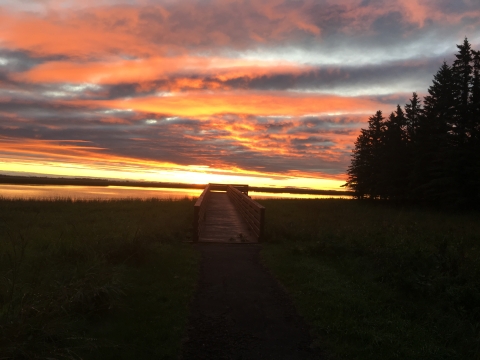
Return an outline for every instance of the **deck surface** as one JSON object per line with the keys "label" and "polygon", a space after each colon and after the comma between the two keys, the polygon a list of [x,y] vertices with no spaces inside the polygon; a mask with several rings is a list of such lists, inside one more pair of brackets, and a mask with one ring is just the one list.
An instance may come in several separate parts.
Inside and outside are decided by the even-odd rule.
{"label": "deck surface", "polygon": [[250,235],[250,231],[231,201],[225,192],[211,192],[207,203],[206,214],[205,227],[199,240],[201,242],[232,243],[248,243],[257,242],[255,238]]}

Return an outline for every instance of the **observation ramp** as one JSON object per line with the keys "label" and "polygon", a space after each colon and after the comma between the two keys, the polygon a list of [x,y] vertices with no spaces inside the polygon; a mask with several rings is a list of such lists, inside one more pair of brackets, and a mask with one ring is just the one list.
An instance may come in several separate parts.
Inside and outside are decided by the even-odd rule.
{"label": "observation ramp", "polygon": [[198,242],[223,243],[255,243],[261,241],[263,237],[264,230],[265,208],[252,199],[248,195],[248,185],[240,185],[208,184],[194,206],[193,241]]}

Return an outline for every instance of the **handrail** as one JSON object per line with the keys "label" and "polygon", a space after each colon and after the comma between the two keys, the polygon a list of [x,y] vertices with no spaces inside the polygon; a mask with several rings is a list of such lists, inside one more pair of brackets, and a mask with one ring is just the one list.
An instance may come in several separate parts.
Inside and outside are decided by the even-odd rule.
{"label": "handrail", "polygon": [[229,197],[232,201],[239,212],[253,233],[259,241],[263,240],[264,233],[265,211],[265,207],[259,204],[234,186],[228,185],[226,190]]}
{"label": "handrail", "polygon": [[243,193],[247,195],[248,195],[249,187],[249,185],[247,184],[224,184],[210,183],[210,190],[213,191],[227,191],[227,186],[231,186],[237,189]]}
{"label": "handrail", "polygon": [[194,205],[193,233],[193,241],[196,242],[199,240],[201,232],[202,232],[205,224],[206,216],[206,208],[208,199],[210,192],[210,185],[207,185],[202,193]]}

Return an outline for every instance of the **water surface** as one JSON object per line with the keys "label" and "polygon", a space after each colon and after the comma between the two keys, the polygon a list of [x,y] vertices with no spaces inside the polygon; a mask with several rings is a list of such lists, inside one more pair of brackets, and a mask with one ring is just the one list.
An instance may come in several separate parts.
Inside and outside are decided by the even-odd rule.
{"label": "water surface", "polygon": [[132,187],[110,186],[69,186],[47,185],[2,185],[0,187],[0,197],[12,199],[34,199],[38,200],[49,199],[69,198],[75,200],[86,200],[103,199],[103,200],[128,198],[137,199],[147,199],[151,198],[168,199],[182,199],[186,197],[190,198],[197,197],[201,194],[202,190],[192,189],[152,188]]}
{"label": "water surface", "polygon": [[[194,198],[199,197],[203,190],[197,189],[161,188],[128,187],[116,186],[86,186],[42,185],[10,185],[0,184],[0,198],[15,199],[26,199],[45,200],[58,199],[91,200],[98,199],[102,200],[131,198],[132,199],[148,199],[152,198],[163,199],[173,199]],[[248,192],[253,199],[272,199],[276,198],[287,199],[301,199],[341,198],[337,196],[323,195],[295,194],[283,193],[254,192]]]}
{"label": "water surface", "polygon": [[254,199],[260,199],[258,200],[265,199],[329,199],[333,198],[340,199],[338,198],[347,199],[351,199],[351,196],[339,196],[325,195],[303,194],[281,193],[258,192],[254,192],[252,191],[248,194]]}

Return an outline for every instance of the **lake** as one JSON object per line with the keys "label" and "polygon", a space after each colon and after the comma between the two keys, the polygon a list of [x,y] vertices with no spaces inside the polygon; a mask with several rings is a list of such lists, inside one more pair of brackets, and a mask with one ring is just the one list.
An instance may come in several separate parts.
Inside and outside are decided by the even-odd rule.
{"label": "lake", "polygon": [[[46,199],[56,199],[91,200],[100,199],[105,200],[131,198],[140,199],[158,198],[161,199],[171,199],[196,198],[202,193],[202,190],[194,189],[160,188],[127,187],[115,186],[69,186],[47,185],[10,185],[0,184],[0,198],[15,199],[35,199],[39,200]],[[250,192],[249,195],[255,199],[278,198],[330,198],[333,196],[279,193]]]}

